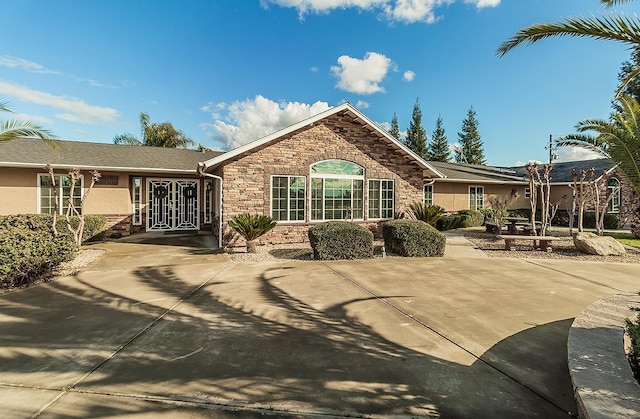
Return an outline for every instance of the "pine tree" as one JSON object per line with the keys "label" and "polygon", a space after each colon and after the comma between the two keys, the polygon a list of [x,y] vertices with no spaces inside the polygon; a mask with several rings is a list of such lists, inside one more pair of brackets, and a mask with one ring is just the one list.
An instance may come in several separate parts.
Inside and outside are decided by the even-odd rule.
{"label": "pine tree", "polygon": [[445,133],[445,130],[443,126],[443,121],[441,116],[439,116],[436,122],[436,126],[432,136],[432,139],[428,147],[428,152],[430,159],[434,161],[445,162],[450,162],[450,150]]}
{"label": "pine tree", "polygon": [[410,149],[419,156],[425,159],[428,159],[427,144],[427,136],[426,132],[422,126],[422,114],[419,103],[419,98],[417,98],[413,109],[412,118],[410,122],[405,143],[409,149]]}
{"label": "pine tree", "polygon": [[483,147],[483,143],[478,130],[478,122],[476,118],[476,113],[471,106],[467,113],[467,117],[462,124],[462,132],[457,133],[461,147],[462,157],[467,164],[471,164],[482,165],[486,164]]}
{"label": "pine tree", "polygon": [[391,126],[389,132],[389,134],[399,141],[400,137],[400,134],[397,116],[395,112],[394,111],[393,117],[391,121]]}

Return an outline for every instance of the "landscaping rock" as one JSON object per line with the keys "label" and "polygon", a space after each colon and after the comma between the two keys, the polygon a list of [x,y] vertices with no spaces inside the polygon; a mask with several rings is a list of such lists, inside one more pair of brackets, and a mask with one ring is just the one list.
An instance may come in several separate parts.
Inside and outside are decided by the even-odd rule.
{"label": "landscaping rock", "polygon": [[612,237],[606,236],[599,236],[595,234],[582,232],[575,235],[573,241],[577,249],[586,254],[606,256],[611,255],[615,256],[622,255],[626,253],[624,246]]}

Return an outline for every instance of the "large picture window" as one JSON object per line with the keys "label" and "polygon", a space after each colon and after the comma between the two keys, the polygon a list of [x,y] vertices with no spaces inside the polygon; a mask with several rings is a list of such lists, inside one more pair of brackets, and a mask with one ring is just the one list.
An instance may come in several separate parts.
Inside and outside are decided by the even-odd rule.
{"label": "large picture window", "polygon": [[621,188],[620,182],[617,178],[613,177],[608,180],[607,185],[607,197],[610,198],[608,205],[608,213],[619,213],[620,209],[621,195]]}
{"label": "large picture window", "polygon": [[469,208],[472,210],[479,210],[484,208],[484,190],[483,186],[469,186]]}
{"label": "large picture window", "polygon": [[368,200],[369,206],[368,215],[369,219],[392,219],[394,215],[394,182],[391,180],[382,180],[374,179],[368,181]]}
{"label": "large picture window", "polygon": [[305,200],[306,178],[303,176],[273,176],[271,179],[271,194],[272,200],[271,217],[277,221],[305,221]]}
{"label": "large picture window", "polygon": [[[39,196],[38,209],[39,213],[48,214],[53,214],[56,207],[56,193],[52,184],[50,174],[38,174],[38,192]],[[70,188],[71,184],[71,178],[67,175],[54,175],[55,183],[55,189],[57,192],[57,202],[58,214],[64,214],[68,205],[68,200],[70,197],[71,192]],[[73,202],[77,210],[81,211],[83,180],[81,176],[74,189]]]}
{"label": "large picture window", "polygon": [[311,165],[311,219],[315,221],[328,220],[360,220],[364,219],[363,203],[364,199],[364,168],[354,163],[341,160],[327,160]]}

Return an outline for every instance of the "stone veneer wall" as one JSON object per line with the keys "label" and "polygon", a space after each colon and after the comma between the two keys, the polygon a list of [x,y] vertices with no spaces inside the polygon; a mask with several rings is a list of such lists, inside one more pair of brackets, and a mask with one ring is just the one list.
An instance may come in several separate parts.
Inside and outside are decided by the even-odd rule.
{"label": "stone veneer wall", "polygon": [[[629,180],[617,167],[610,173],[606,175],[603,181],[600,193],[600,202],[601,208],[606,205],[607,197],[607,184],[608,180],[614,177],[620,181],[621,189],[621,194],[620,211],[617,215],[620,228],[629,227],[634,221],[634,211],[640,207],[640,197],[638,197],[633,189]],[[588,202],[586,206],[587,211],[594,211],[594,206],[592,202]]]}
{"label": "stone veneer wall", "polygon": [[[228,222],[235,214],[252,213],[270,215],[270,184],[272,175],[292,175],[305,176],[307,185],[306,208],[306,223],[280,223],[276,228],[261,239],[261,243],[291,243],[308,241],[307,229],[315,223],[310,223],[310,167],[313,163],[330,159],[340,159],[356,163],[365,168],[364,213],[368,211],[367,179],[394,179],[395,201],[395,212],[400,213],[406,210],[411,202],[422,201],[423,169],[406,154],[377,136],[347,116],[336,114],[314,124],[289,134],[269,144],[253,150],[238,157],[221,168],[215,173],[224,177],[223,218],[224,244],[232,246],[245,244],[228,227]],[[362,222],[377,231],[378,221]]]}

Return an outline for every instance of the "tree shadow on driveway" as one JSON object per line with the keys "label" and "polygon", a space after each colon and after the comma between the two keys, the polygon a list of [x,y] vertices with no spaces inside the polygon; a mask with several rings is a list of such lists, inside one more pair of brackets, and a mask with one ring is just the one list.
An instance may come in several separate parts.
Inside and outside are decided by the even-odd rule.
{"label": "tree shadow on driveway", "polygon": [[[171,266],[136,268],[130,279],[170,301],[164,306],[144,302],[119,291],[120,284],[107,284],[82,275],[0,297],[0,382],[60,389],[75,384],[73,391],[132,397],[141,396],[212,405],[270,408],[283,412],[332,413],[462,417],[564,417],[575,408],[562,394],[552,401],[539,397],[545,389],[533,389],[509,376],[513,370],[542,375],[541,382],[563,379],[566,392],[571,393],[565,356],[558,358],[557,371],[536,371],[531,359],[531,345],[553,346],[553,353],[566,342],[570,319],[534,327],[501,341],[477,359],[425,329],[410,345],[387,338],[363,319],[374,312],[387,327],[397,327],[398,316],[370,295],[343,283],[321,285],[301,275],[295,264],[282,263],[252,270],[238,264],[230,266],[194,292],[194,284]],[[76,416],[97,416],[105,407],[90,403],[77,405]],[[448,347],[461,362],[455,362],[428,354],[433,346]],[[65,406],[65,396],[52,408],[51,413]],[[170,311],[165,309],[182,296],[186,298]],[[130,413],[124,404],[121,413]]]}

